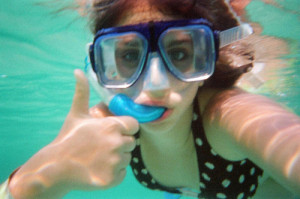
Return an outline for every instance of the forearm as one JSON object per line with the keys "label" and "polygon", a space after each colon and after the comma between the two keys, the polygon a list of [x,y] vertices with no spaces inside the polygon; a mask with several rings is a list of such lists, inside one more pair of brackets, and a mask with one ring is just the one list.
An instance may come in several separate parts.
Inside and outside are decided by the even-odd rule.
{"label": "forearm", "polygon": [[48,145],[36,154],[23,165],[12,177],[9,182],[9,188],[10,192],[15,199],[26,199],[37,198],[41,199],[46,198],[61,198],[68,192],[66,186],[59,182],[60,178],[59,177],[60,173],[65,173],[59,169],[59,161],[55,161],[53,158],[55,157],[55,150],[50,150]]}
{"label": "forearm", "polygon": [[287,111],[279,105],[264,97],[246,93],[237,89],[222,92],[217,95],[211,100],[206,108],[204,115],[207,129],[218,129],[214,134],[225,134],[235,141],[245,155],[268,172],[278,181],[300,195],[300,118],[294,114]]}

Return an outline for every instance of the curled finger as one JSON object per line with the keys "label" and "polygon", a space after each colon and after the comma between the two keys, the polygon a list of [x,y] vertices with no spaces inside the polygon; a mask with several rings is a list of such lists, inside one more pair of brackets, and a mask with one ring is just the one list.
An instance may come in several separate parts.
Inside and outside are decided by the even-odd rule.
{"label": "curled finger", "polygon": [[136,141],[134,137],[135,136],[132,136],[124,135],[122,139],[124,140],[124,143],[122,147],[122,151],[125,152],[131,152],[135,149],[136,145]]}
{"label": "curled finger", "polygon": [[127,116],[116,116],[112,117],[109,117],[113,120],[117,123],[118,123],[122,134],[127,135],[133,135],[137,133],[139,129],[139,124],[137,120],[131,117]]}

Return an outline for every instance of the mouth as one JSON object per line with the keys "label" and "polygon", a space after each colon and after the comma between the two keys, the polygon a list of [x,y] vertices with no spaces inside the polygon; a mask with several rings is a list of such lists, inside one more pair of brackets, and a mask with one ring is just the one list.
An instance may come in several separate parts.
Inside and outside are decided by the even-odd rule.
{"label": "mouth", "polygon": [[139,103],[140,105],[152,107],[157,107],[164,108],[165,110],[161,115],[160,117],[150,122],[151,123],[155,123],[160,122],[166,119],[172,114],[173,110],[173,108],[168,105],[167,105],[165,101],[161,101],[149,100],[150,101],[145,101],[141,103]]}
{"label": "mouth", "polygon": [[116,115],[122,116],[123,115],[130,116],[134,118],[140,123],[144,123],[153,121],[159,119],[165,113],[166,109],[165,107],[161,106],[150,106],[147,104],[138,104],[136,103],[127,96],[123,94],[118,94],[111,100],[108,107],[111,112]]}
{"label": "mouth", "polygon": [[166,109],[162,115],[161,116],[161,117],[156,120],[155,120],[150,123],[156,123],[164,121],[166,119],[172,114],[173,110],[171,109]]}
{"label": "mouth", "polygon": [[156,101],[150,100],[152,101],[146,101],[140,104],[142,104],[148,106],[165,107],[164,108],[168,109],[169,108],[164,102],[160,101]]}

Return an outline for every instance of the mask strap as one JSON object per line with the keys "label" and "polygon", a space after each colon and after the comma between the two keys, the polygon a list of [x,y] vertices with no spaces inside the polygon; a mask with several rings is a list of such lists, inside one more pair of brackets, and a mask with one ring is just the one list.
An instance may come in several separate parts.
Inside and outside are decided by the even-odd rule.
{"label": "mask strap", "polygon": [[253,34],[253,30],[251,26],[248,24],[246,23],[239,26],[222,31],[219,33],[220,41],[219,48],[221,48],[234,42],[242,39],[245,38],[250,35]]}

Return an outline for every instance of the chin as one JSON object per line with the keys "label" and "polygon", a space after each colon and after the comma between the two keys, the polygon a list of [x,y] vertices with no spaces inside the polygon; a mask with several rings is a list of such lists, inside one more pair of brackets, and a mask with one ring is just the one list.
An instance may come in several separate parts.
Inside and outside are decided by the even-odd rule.
{"label": "chin", "polygon": [[183,116],[188,108],[186,107],[182,107],[178,108],[172,109],[167,109],[167,110],[160,119],[156,120],[152,122],[146,123],[141,124],[140,126],[143,131],[147,133],[154,134],[161,134],[166,133],[172,131],[174,131],[176,127],[176,124],[178,124],[180,120]]}
{"label": "chin", "polygon": [[174,113],[176,111],[168,109],[161,118],[152,122],[146,123],[144,123],[140,125],[142,130],[148,133],[154,134],[166,132],[167,132],[173,129],[177,121],[176,121],[175,115],[176,116]]}

